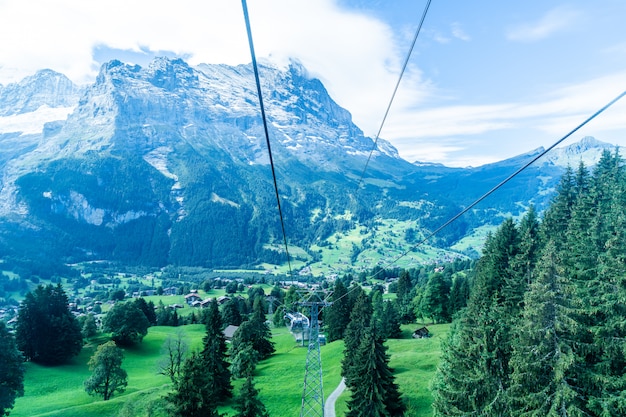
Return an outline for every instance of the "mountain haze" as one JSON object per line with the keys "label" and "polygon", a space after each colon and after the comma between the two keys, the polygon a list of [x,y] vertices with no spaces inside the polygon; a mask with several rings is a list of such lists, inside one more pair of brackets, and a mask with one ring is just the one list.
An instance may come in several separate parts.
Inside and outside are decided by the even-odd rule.
{"label": "mountain haze", "polygon": [[[89,260],[108,260],[122,264],[160,266],[169,264],[221,268],[253,268],[286,263],[282,233],[252,67],[203,64],[193,68],[180,59],[158,58],[145,68],[116,61],[104,64],[94,84],[79,88],[62,75],[45,69],[17,84],[0,87],[0,168],[1,172],[0,249],[5,260],[38,260],[45,263],[71,263]],[[403,251],[517,169],[534,153],[476,168],[463,169],[404,161],[390,143],[380,138],[363,173],[374,144],[352,121],[350,113],[335,103],[319,80],[310,77],[300,64],[293,62],[286,70],[261,64],[260,77],[287,239],[300,266],[326,264],[332,269],[333,260],[325,259],[333,250],[365,268],[375,261],[374,253],[388,257]],[[509,183],[502,191],[443,231],[431,243],[444,251],[430,253],[440,257],[482,225],[496,224],[502,215],[517,215],[532,203],[540,209],[547,203],[565,163],[577,164],[581,157],[611,146],[586,138],[577,145],[553,153]],[[466,254],[476,254],[476,245],[463,249]],[[396,231],[385,229],[390,224],[399,225]]]}

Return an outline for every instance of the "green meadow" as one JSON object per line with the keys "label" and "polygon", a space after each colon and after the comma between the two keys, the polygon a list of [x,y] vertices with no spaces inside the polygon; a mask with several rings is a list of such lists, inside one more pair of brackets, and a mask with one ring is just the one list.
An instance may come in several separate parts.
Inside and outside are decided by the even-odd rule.
{"label": "green meadow", "polygon": [[[26,363],[25,396],[17,399],[11,417],[83,417],[87,416],[104,417],[163,417],[167,415],[163,398],[172,388],[169,378],[157,373],[157,364],[161,356],[161,346],[167,337],[182,329],[188,337],[192,348],[200,348],[204,330],[204,325],[189,325],[176,328],[168,327],[152,327],[142,343],[133,349],[125,349],[124,369],[128,372],[128,387],[124,393],[115,395],[110,401],[104,401],[86,394],[82,383],[91,375],[87,363],[97,344],[107,340],[103,337],[92,339],[70,364],[54,367],[47,367],[31,363]],[[420,325],[403,326],[403,338],[386,342],[391,356],[390,366],[395,370],[396,378],[408,407],[408,415],[422,417],[431,416],[431,398],[428,385],[436,368],[440,353],[440,342],[447,333],[450,325],[434,325],[429,328],[434,337],[417,340],[410,337],[412,331]],[[277,352],[269,359],[261,362],[257,367],[255,378],[256,387],[260,390],[260,397],[272,417],[299,415],[307,350],[297,344],[286,328],[278,328],[272,333]],[[341,380],[340,371],[343,354],[343,341],[337,341],[321,347],[325,398],[335,389]],[[347,409],[348,392],[344,392],[336,404],[337,416],[344,416]],[[219,408],[219,412],[232,417],[235,413],[231,403]],[[236,393],[242,380],[234,383]]]}

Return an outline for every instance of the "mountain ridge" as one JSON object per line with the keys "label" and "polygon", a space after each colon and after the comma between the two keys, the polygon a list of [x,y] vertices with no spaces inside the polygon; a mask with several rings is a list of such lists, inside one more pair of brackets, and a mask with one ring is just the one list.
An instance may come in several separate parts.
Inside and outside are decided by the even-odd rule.
{"label": "mountain ridge", "polygon": [[[54,118],[27,133],[6,130],[6,118],[0,118],[0,182],[0,247],[11,259],[47,256],[67,264],[96,258],[131,264],[266,268],[285,264],[280,253],[281,232],[251,65],[232,66],[203,64],[193,68],[181,59],[158,58],[144,68],[114,60],[103,65],[95,83],[79,88],[66,84],[65,79],[48,71],[37,74],[50,81],[40,82],[35,77],[0,89],[0,110],[17,103],[21,115],[33,114],[43,108],[71,109],[66,119]],[[537,150],[496,163],[468,169],[405,161],[390,143],[380,138],[376,146],[352,121],[351,113],[337,105],[319,80],[310,77],[304,67],[294,61],[285,70],[261,64],[260,71],[284,219],[290,243],[299,248],[299,266],[328,271],[335,268],[329,260],[344,252],[358,267],[373,266],[379,254],[391,254],[439,226],[541,150]],[[435,239],[423,260],[475,254],[479,246],[451,250],[477,227],[497,223],[498,213],[516,215],[532,203],[540,209],[548,202],[566,158],[590,154],[611,146],[587,139],[541,161],[509,184],[504,193],[456,222]],[[37,85],[43,86],[31,100],[27,94]],[[57,242],[43,241],[56,234]],[[367,172],[360,178],[369,159]]]}

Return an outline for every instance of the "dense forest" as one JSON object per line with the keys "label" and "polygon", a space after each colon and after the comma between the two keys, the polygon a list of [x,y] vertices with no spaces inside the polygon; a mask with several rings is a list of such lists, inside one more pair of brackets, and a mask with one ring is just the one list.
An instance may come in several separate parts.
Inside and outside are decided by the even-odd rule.
{"label": "dense forest", "polygon": [[592,173],[581,163],[577,170],[569,169],[561,179],[557,196],[540,220],[532,207],[519,222],[508,219],[487,240],[472,281],[467,306],[456,315],[437,373],[432,383],[435,416],[609,416],[626,415],[626,342],[626,242],[624,234],[626,230],[626,178],[621,156],[606,151]]}

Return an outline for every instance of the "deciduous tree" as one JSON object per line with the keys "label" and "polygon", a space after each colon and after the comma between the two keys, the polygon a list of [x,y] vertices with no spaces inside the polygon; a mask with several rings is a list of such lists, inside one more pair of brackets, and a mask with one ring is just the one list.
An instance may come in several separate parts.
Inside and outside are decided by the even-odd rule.
{"label": "deciduous tree", "polygon": [[189,349],[189,345],[185,339],[184,332],[178,328],[176,333],[167,337],[161,349],[161,354],[162,358],[159,362],[158,366],[160,374],[168,376],[174,384],[178,380],[186,357],[187,357]]}
{"label": "deciduous tree", "polygon": [[107,343],[100,345],[88,363],[90,368],[93,372],[91,376],[84,383],[86,392],[91,395],[100,395],[106,401],[110,399],[116,392],[123,393],[127,385],[127,374],[125,370],[121,368],[123,357],[123,352],[112,340]]}
{"label": "deciduous tree", "polygon": [[136,306],[134,302],[117,302],[107,314],[103,321],[103,327],[105,331],[112,333],[112,338],[118,345],[125,346],[130,346],[141,342],[148,331],[149,326],[149,322],[144,313]]}

